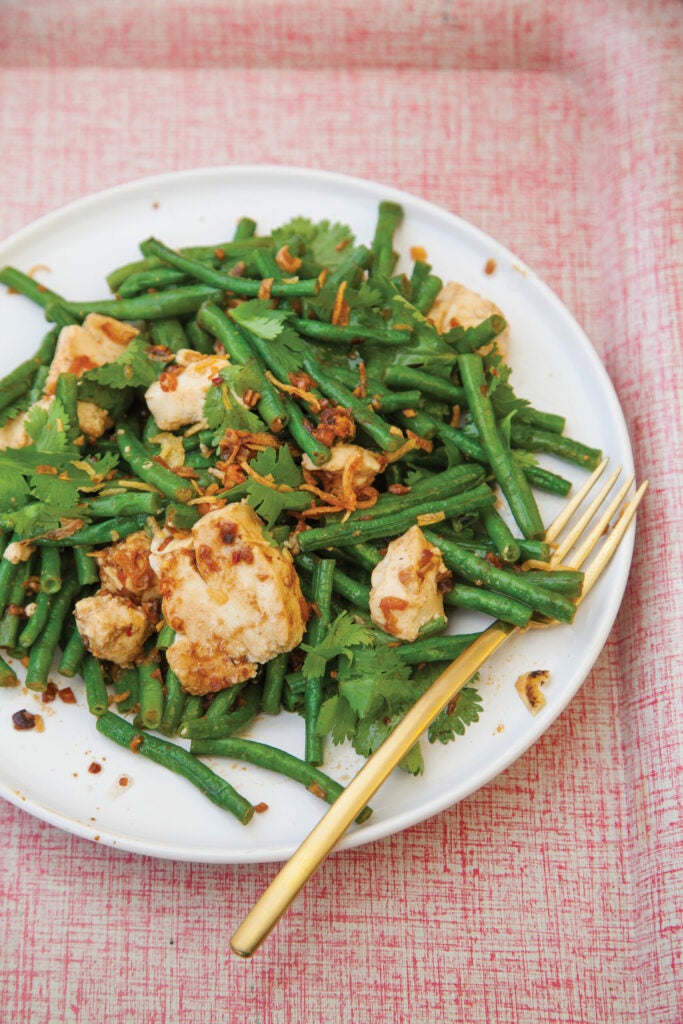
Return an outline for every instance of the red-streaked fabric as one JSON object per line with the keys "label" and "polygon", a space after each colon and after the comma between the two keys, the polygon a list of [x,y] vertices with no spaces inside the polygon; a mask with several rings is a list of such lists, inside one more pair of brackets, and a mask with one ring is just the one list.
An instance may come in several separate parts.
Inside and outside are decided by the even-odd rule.
{"label": "red-streaked fabric", "polygon": [[241,963],[228,955],[228,936],[273,875],[276,865],[215,867],[157,861],[95,846],[35,820],[5,802],[0,805],[0,1020],[33,1024],[204,1022],[379,1024],[463,1021],[469,1024],[677,1024],[683,1019],[681,955],[683,690],[681,613],[683,310],[683,7],[673,0],[545,0],[320,2],[271,0],[118,0],[4,0],[0,14],[0,236],[86,193],[151,173],[198,166],[247,162],[308,165],[376,179],[431,199],[489,232],[538,271],[583,324],[611,374],[629,424],[639,476],[650,478],[627,595],[609,641],[584,688],[543,739],[503,775],[460,805],[397,836],[329,858],[255,960]]}

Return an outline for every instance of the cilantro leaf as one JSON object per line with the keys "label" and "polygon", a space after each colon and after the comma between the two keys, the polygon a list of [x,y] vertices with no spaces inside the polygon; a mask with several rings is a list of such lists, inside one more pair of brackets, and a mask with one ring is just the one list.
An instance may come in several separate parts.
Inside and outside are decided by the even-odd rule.
{"label": "cilantro leaf", "polygon": [[273,308],[269,300],[253,299],[238,305],[230,311],[231,318],[237,323],[247,328],[263,340],[272,341],[280,335],[284,326],[284,322],[289,314],[287,310]]}
{"label": "cilantro leaf", "polygon": [[227,388],[213,386],[207,392],[204,401],[202,415],[209,428],[216,431],[220,428],[227,413],[232,406],[229,404],[226,408],[225,399],[227,395]]}
{"label": "cilantro leaf", "polygon": [[65,520],[77,519],[86,524],[90,519],[81,501],[78,488],[66,473],[54,474],[36,474],[30,479],[30,500],[20,508],[10,513],[13,527],[21,537],[28,537],[55,529],[63,525]]}
{"label": "cilantro leaf", "polygon": [[30,391],[28,391],[0,412],[0,427],[4,426],[28,409],[32,398]]}
{"label": "cilantro leaf", "polygon": [[242,398],[247,391],[252,390],[257,391],[260,383],[256,368],[256,361],[243,365],[235,364],[237,365],[229,364],[220,370],[218,376],[227,383],[231,391],[236,395]]}
{"label": "cilantro leaf", "polygon": [[100,456],[88,455],[81,459],[71,461],[68,470],[69,478],[81,492],[96,492],[102,487],[108,477],[117,466],[119,461],[118,453],[110,452],[105,452]]}
{"label": "cilantro leaf", "polygon": [[315,276],[324,268],[335,270],[342,261],[348,246],[354,243],[354,235],[350,228],[340,223],[331,223],[328,219],[315,223],[305,217],[296,217],[272,232],[273,244],[278,248],[296,237],[305,248],[301,270],[302,276],[310,277]]}
{"label": "cilantro leaf", "polygon": [[81,378],[86,381],[90,381],[116,390],[128,388],[146,388],[156,381],[163,366],[157,359],[151,357],[148,342],[144,337],[138,336],[131,341],[116,360],[85,372]]}
{"label": "cilantro leaf", "polygon": [[[329,734],[336,745],[348,739],[358,754],[368,757],[375,751],[415,702],[442,671],[443,665],[437,662],[414,671],[403,663],[395,647],[389,646],[376,631],[374,646],[353,647],[350,652],[353,656],[339,662],[337,670],[338,692],[324,700],[318,719],[316,731],[321,735]],[[439,741],[445,743],[464,733],[466,726],[478,720],[481,710],[481,699],[474,685],[478,677],[474,676],[452,704],[444,710],[431,726],[428,734],[431,742]],[[425,769],[419,744],[415,744],[399,765],[402,769],[416,775]]]}
{"label": "cilantro leaf", "polygon": [[500,375],[492,375],[489,379],[489,396],[497,418],[502,419],[517,411],[529,406],[530,402],[525,399],[521,399],[516,396],[512,387],[506,380],[502,380]]}
{"label": "cilantro leaf", "polygon": [[23,504],[29,495],[29,489],[23,475],[19,470],[2,466],[0,473],[0,511],[9,512],[16,509],[18,505]]}
{"label": "cilantro leaf", "polygon": [[339,745],[354,735],[358,721],[357,716],[344,697],[339,694],[335,694],[323,702],[319,712],[315,731],[321,736],[330,735],[334,744]]}
{"label": "cilantro leaf", "polygon": [[54,509],[40,501],[30,501],[21,508],[11,513],[11,519],[14,529],[21,539],[26,538],[55,529],[61,525],[60,517]]}
{"label": "cilantro leaf", "polygon": [[394,649],[380,643],[371,648],[364,648],[357,652],[349,664],[341,663],[338,672],[339,692],[344,696],[360,718],[390,714],[413,703],[417,695],[411,679],[412,669],[402,662]]}
{"label": "cilantro leaf", "polygon": [[342,655],[352,661],[354,654],[354,648],[373,644],[374,631],[364,624],[357,622],[350,612],[341,612],[332,622],[321,641],[313,646],[301,644],[301,648],[307,652],[302,668],[305,679],[324,675],[327,662]]}
{"label": "cilantro leaf", "polygon": [[345,290],[344,299],[351,309],[360,310],[370,309],[378,306],[381,301],[381,293],[369,282],[363,281],[358,289],[348,288]]}
{"label": "cilantro leaf", "polygon": [[334,223],[324,220],[318,224],[315,235],[310,246],[311,253],[315,261],[322,268],[333,270],[337,268],[343,260],[347,246],[353,242],[353,234],[348,226],[338,223]]}
{"label": "cilantro leaf", "polygon": [[[286,326],[278,337],[278,346],[282,348],[288,355],[294,357],[297,365],[300,365],[300,359],[302,354],[307,348],[307,342],[292,328]],[[308,348],[311,347],[309,342]]]}
{"label": "cilantro leaf", "polygon": [[[21,449],[9,450],[0,454],[0,511],[8,513],[2,518],[23,537],[57,528],[67,519],[90,520],[83,503],[81,492],[97,492],[118,463],[118,454],[105,452],[100,458],[90,455],[74,460],[75,448],[70,447],[64,452],[42,452],[32,445]],[[43,431],[47,431],[47,420],[37,416],[34,425],[38,442],[42,442]],[[50,445],[54,435],[47,433]]]}
{"label": "cilantro leaf", "polygon": [[[413,333],[410,341],[395,348],[391,353],[389,361],[394,365],[404,365],[420,369],[439,377],[449,377],[453,368],[457,362],[457,352],[445,341],[431,322],[407,299],[398,290],[392,282],[373,279],[373,285],[382,288],[385,303],[390,313],[389,323],[395,326],[402,324],[412,327]],[[367,350],[370,354],[366,360],[368,375],[381,377],[387,364],[387,348],[372,352],[368,345]]]}
{"label": "cilantro leaf", "polygon": [[38,466],[48,465],[58,469],[74,457],[75,449],[66,453],[43,452],[37,449],[33,444],[17,449],[9,449],[0,451],[0,476],[9,471],[17,471],[27,476],[35,472]]}
{"label": "cilantro leaf", "polygon": [[482,700],[478,690],[472,684],[466,685],[457,696],[437,717],[428,729],[428,738],[431,743],[438,741],[444,744],[454,739],[456,735],[463,736],[467,726],[478,721],[482,710]]}
{"label": "cilantro leaf", "polygon": [[49,509],[50,514],[58,520],[65,518],[83,518],[77,507],[80,500],[78,488],[64,473],[56,476],[49,474],[37,474],[32,478],[31,490],[32,495]]}
{"label": "cilantro leaf", "polygon": [[292,218],[288,221],[271,232],[271,236],[273,240],[274,247],[278,248],[289,241],[295,236],[304,244],[310,244],[316,233],[316,225],[308,217],[298,215]]}
{"label": "cilantro leaf", "polygon": [[257,415],[241,405],[231,393],[226,384],[210,387],[206,395],[203,406],[203,416],[209,428],[214,432],[213,443],[217,445],[227,429],[259,432],[265,429],[265,425]]}
{"label": "cilantro leaf", "polygon": [[[402,712],[380,720],[376,719],[364,720],[359,723],[352,739],[352,744],[357,753],[366,757],[371,756],[396,726],[403,716]],[[418,775],[424,773],[424,763],[419,743],[414,744],[399,763],[399,767],[413,775]]]}
{"label": "cilantro leaf", "polygon": [[420,745],[418,740],[407,752],[399,763],[399,768],[414,776],[416,776],[424,774],[424,761]]}
{"label": "cilantro leaf", "polygon": [[[358,289],[347,286],[344,292],[344,300],[350,311],[354,320],[362,322],[369,326],[373,323],[384,324],[382,317],[376,313],[376,308],[380,305],[382,297],[380,292],[372,287],[368,282],[363,282]],[[339,286],[325,282],[317,296],[308,300],[308,305],[318,318],[327,322],[331,321]],[[368,323],[366,314],[370,313],[374,319]]]}
{"label": "cilantro leaf", "polygon": [[63,405],[59,399],[54,398],[47,409],[37,404],[32,407],[27,416],[24,424],[26,432],[31,439],[37,451],[50,454],[75,453],[75,449],[68,439],[67,434],[70,424]]}
{"label": "cilantro leaf", "polygon": [[120,419],[128,407],[134,395],[134,390],[129,388],[121,388],[116,390],[97,383],[96,381],[87,379],[85,375],[77,380],[77,397],[79,401],[91,402],[107,410],[114,421]]}
{"label": "cilantro leaf", "polygon": [[[283,510],[301,510],[310,507],[313,499],[311,494],[296,489],[303,482],[303,475],[294,462],[287,444],[278,449],[267,448],[252,461],[251,465],[258,475],[271,481],[276,486],[269,486],[250,476],[247,482],[247,499],[254,509],[264,520],[268,529],[273,525]],[[278,490],[277,486],[283,486],[292,490]]]}
{"label": "cilantro leaf", "polygon": [[256,457],[251,464],[258,474],[262,476],[271,475],[275,484],[297,487],[304,482],[303,474],[294,461],[288,445],[283,445],[278,448],[267,448]]}

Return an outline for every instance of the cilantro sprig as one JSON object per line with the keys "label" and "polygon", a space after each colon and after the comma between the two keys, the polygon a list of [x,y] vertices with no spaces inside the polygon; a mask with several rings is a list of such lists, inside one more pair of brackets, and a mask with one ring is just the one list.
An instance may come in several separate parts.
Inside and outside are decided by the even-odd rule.
{"label": "cilantro sprig", "polygon": [[0,453],[0,507],[4,528],[13,530],[23,537],[57,528],[66,519],[89,520],[82,496],[100,489],[117,464],[119,457],[107,451],[100,456],[83,456],[78,448],[68,439],[69,421],[60,399],[54,398],[46,408],[37,404],[32,407],[23,423],[31,444],[22,448],[6,450]]}
{"label": "cilantro sprig", "polygon": [[277,248],[285,244],[297,243],[302,251],[302,263],[299,273],[304,277],[313,277],[318,275],[322,269],[335,270],[343,260],[345,251],[349,245],[353,244],[354,236],[350,228],[343,224],[326,220],[315,222],[305,217],[295,217],[272,233],[274,243]]}
{"label": "cilantro sprig", "polygon": [[130,388],[147,388],[156,381],[168,360],[155,354],[155,351],[144,336],[140,335],[129,342],[118,358],[101,366],[86,371],[82,376],[83,381],[97,384],[117,391]]}
{"label": "cilantro sprig", "polygon": [[304,481],[303,474],[294,461],[288,446],[284,445],[278,449],[268,448],[263,451],[250,463],[250,467],[262,478],[270,482],[265,483],[250,476],[246,484],[248,501],[270,529],[284,510],[301,511],[312,505],[313,497],[309,492],[297,490]]}
{"label": "cilantro sprig", "polygon": [[[332,623],[327,635],[313,648],[301,645],[307,653],[302,673],[321,671],[326,666],[329,678],[334,677],[334,684],[319,713],[317,729],[320,735],[329,735],[336,745],[350,740],[355,752],[367,758],[377,749],[443,668],[437,663],[416,671],[402,659],[396,647],[389,646],[387,635],[365,624],[360,624],[345,612]],[[482,702],[474,685],[471,681],[452,704],[440,714],[428,731],[429,741],[444,743],[464,733],[466,726],[478,720]],[[402,760],[400,767],[411,774],[422,774],[424,764],[420,747],[417,743]]]}
{"label": "cilantro sprig", "polygon": [[204,400],[203,415],[209,429],[213,431],[212,443],[217,446],[227,429],[240,430],[258,432],[267,429],[259,416],[238,401],[236,395],[247,391],[253,384],[248,367],[231,367],[223,368],[219,375],[220,380],[209,389]]}

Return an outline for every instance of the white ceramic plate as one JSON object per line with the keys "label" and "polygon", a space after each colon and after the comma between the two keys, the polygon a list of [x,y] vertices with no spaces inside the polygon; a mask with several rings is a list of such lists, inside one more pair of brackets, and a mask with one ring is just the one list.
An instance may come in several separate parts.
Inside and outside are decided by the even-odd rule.
{"label": "white ceramic plate", "polygon": [[[516,391],[539,407],[565,414],[568,434],[604,450],[614,465],[633,466],[624,420],[611,383],[586,336],[562,304],[527,266],[485,234],[445,211],[395,189],[343,176],[295,168],[234,166],[187,171],[141,180],[86,198],[39,220],[0,245],[0,261],[26,270],[40,263],[50,268],[37,276],[48,286],[72,299],[106,298],[105,273],[138,257],[137,243],[153,234],[172,246],[218,243],[230,237],[239,216],[250,215],[263,233],[296,214],[348,223],[361,241],[371,241],[380,199],[402,202],[406,213],[397,244],[406,255],[413,244],[425,247],[437,274],[462,282],[498,302],[512,328],[510,359]],[[254,803],[265,802],[270,809],[244,827],[208,802],[183,780],[100,737],[86,707],[82,684],[76,679],[77,707],[56,703],[38,707],[39,697],[23,689],[0,691],[0,794],[41,819],[81,836],[130,851],[187,861],[228,863],[272,861],[286,859],[324,812],[325,805],[301,786],[251,766],[211,762]],[[426,774],[418,779],[396,772],[373,800],[374,813],[367,823],[348,832],[340,847],[352,847],[392,834],[449,807],[495,777],[534,743],[574,696],[598,656],[616,616],[630,566],[632,542],[626,542],[572,625],[519,637],[492,659],[480,676],[484,710],[481,720],[452,744],[431,746],[423,739]],[[25,299],[1,289],[1,374],[37,348],[46,328],[42,312]],[[302,719],[283,714],[256,722],[249,735],[301,755],[303,738]],[[513,685],[519,673],[534,668],[551,669],[546,708],[533,718],[522,705]],[[352,750],[328,746],[326,770],[341,782],[349,781],[360,762]],[[11,714],[22,707],[44,713],[45,732],[19,732],[12,728]],[[454,633],[482,627],[487,620],[459,613],[452,625]],[[545,520],[550,521],[561,502],[551,498],[540,501]],[[554,468],[578,481],[585,474],[559,463]],[[484,267],[493,257],[496,273],[486,275]],[[93,761],[103,766],[98,775],[87,771]]]}

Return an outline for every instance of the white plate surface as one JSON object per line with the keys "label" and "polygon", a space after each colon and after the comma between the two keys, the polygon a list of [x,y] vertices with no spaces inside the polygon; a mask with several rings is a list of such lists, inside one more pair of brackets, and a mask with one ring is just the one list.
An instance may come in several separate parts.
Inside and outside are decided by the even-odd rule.
{"label": "white plate surface", "polygon": [[[396,246],[406,255],[412,245],[424,246],[435,269],[445,280],[456,279],[495,300],[511,325],[510,359],[516,392],[542,408],[565,414],[568,435],[603,449],[613,463],[631,472],[632,456],[624,420],[612,386],[594,349],[564,306],[527,266],[488,236],[444,210],[391,188],[344,176],[296,168],[232,166],[186,171],[138,181],[83,199],[37,221],[0,245],[0,262],[27,270],[39,263],[49,267],[37,275],[49,287],[72,299],[106,298],[105,273],[138,257],[137,243],[153,234],[172,246],[218,243],[230,238],[237,218],[248,214],[264,233],[296,214],[348,223],[362,242],[371,241],[379,200],[397,200],[406,209]],[[209,761],[252,801],[270,807],[244,827],[209,803],[185,781],[100,737],[87,710],[81,680],[74,680],[78,706],[55,703],[38,707],[39,697],[22,688],[0,691],[0,795],[37,817],[86,838],[138,853],[189,861],[227,863],[286,860],[323,813],[326,805],[295,783],[250,766]],[[485,710],[480,720],[452,744],[431,746],[423,739],[426,773],[417,779],[396,771],[373,800],[374,813],[367,823],[348,832],[339,847],[353,847],[392,834],[449,807],[495,777],[537,740],[578,691],[605,642],[621,602],[631,559],[632,540],[624,544],[611,566],[571,625],[516,638],[487,664],[480,677]],[[0,293],[1,374],[36,349],[47,328],[41,312],[24,298]],[[302,719],[283,714],[256,722],[248,735],[301,755],[303,739]],[[518,674],[533,668],[551,669],[546,708],[534,718],[524,708],[513,686]],[[351,749],[329,746],[325,769],[342,783],[348,781],[361,762]],[[44,713],[44,732],[13,730],[10,714],[22,707]],[[454,633],[482,627],[488,620],[461,613],[452,620]],[[579,481],[582,472],[542,456],[543,464]],[[561,504],[558,498],[540,500],[544,520],[549,521]],[[483,268],[493,257],[497,270],[488,276]],[[99,775],[87,772],[93,760],[103,766]]]}

